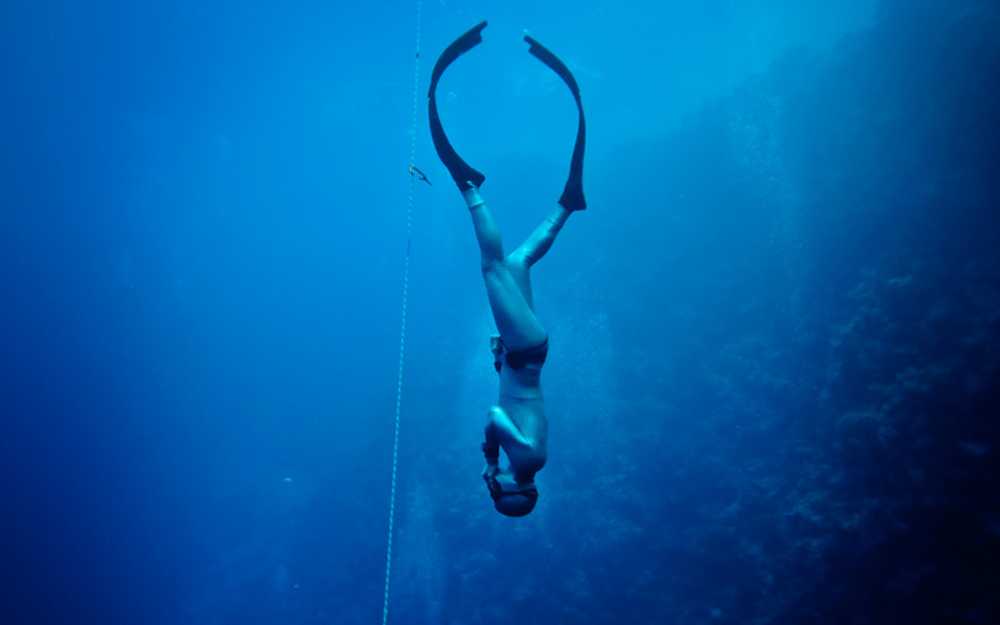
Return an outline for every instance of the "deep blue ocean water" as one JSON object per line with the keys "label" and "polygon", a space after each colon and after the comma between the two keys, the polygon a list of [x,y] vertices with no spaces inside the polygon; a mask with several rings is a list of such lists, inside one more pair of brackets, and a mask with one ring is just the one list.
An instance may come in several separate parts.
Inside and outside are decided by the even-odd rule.
{"label": "deep blue ocean water", "polygon": [[[927,0],[640,2],[422,2],[415,136],[411,134],[417,8],[415,3],[259,2],[13,2],[0,8],[3,125],[0,306],[4,575],[0,622],[181,625],[381,623],[408,194],[414,193],[390,622],[410,625],[928,623],[1000,623],[1000,439],[997,429],[1000,364],[1000,124],[1000,9],[995,2]],[[450,41],[483,18],[485,42],[450,68],[437,92],[447,131],[463,156],[488,175],[483,190],[511,247],[556,205],[566,174],[577,119],[567,90],[520,41],[525,28],[564,59],[579,80],[588,123],[584,213],[575,214],[533,275],[536,307],[552,338],[544,380],[552,439],[537,510],[522,520],[496,515],[480,478],[482,425],[497,388],[487,341],[492,329],[467,210],[430,145],[425,96],[432,62]],[[416,162],[434,185],[409,184],[410,136],[416,137]]]}

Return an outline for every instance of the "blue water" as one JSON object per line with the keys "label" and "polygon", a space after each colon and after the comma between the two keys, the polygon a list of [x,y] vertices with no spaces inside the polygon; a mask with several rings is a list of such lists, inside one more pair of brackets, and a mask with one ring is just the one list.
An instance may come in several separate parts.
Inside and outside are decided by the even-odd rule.
{"label": "blue water", "polygon": [[[999,159],[1000,11],[994,2],[920,0],[507,3],[427,0],[423,3],[415,161],[434,185],[415,184],[390,622],[403,624],[1000,623],[1000,509],[997,432],[1000,328]],[[0,308],[4,571],[2,623],[291,624],[381,622],[408,193],[416,17],[414,3],[14,2],[0,10],[4,49]],[[430,145],[424,96],[433,61],[453,37],[486,18],[485,43],[450,68],[438,89],[442,115],[460,154],[488,175],[483,189],[512,247],[555,205],[565,179],[576,121],[571,98],[559,80],[525,51],[524,28],[566,60],[580,82],[589,128],[585,175],[588,210],[574,215],[533,276],[536,307],[552,338],[544,379],[552,440],[537,510],[523,520],[497,516],[480,481],[482,424],[497,391],[487,339],[493,331],[466,209]]]}

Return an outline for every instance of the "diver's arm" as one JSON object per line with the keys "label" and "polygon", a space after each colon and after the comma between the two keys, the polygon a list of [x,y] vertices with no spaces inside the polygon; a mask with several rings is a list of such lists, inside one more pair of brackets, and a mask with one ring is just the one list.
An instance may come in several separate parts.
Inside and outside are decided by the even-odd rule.
{"label": "diver's arm", "polygon": [[518,247],[511,256],[522,262],[529,267],[542,258],[550,248],[559,232],[572,212],[560,206],[534,230],[527,240]]}
{"label": "diver's arm", "polygon": [[490,409],[488,421],[485,430],[485,441],[483,445],[483,450],[488,464],[492,461],[494,466],[498,459],[499,450],[501,446],[508,450],[512,447],[518,446],[523,447],[531,447],[531,443],[501,408],[495,406]]}
{"label": "diver's arm", "polygon": [[486,425],[484,433],[485,437],[485,441],[482,445],[482,449],[488,468],[495,468],[498,466],[499,456],[500,440],[492,418],[490,418]]}
{"label": "diver's arm", "polygon": [[480,195],[477,188],[473,186],[461,192],[465,199],[471,215],[476,236],[481,252],[482,264],[484,268],[492,266],[502,261],[504,257],[500,232],[485,202]]}

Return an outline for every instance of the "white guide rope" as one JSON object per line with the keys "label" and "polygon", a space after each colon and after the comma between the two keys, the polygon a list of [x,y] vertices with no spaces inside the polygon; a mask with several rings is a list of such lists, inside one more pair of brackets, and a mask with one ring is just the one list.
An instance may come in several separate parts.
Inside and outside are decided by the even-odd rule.
{"label": "white guide rope", "polygon": [[[382,621],[382,625],[388,625],[391,572],[397,478],[401,403],[403,379],[408,299],[408,283],[411,249],[412,218],[416,178],[410,170],[406,216],[406,248],[403,271],[397,378],[392,455],[390,496],[389,500]],[[415,156],[418,103],[420,57],[422,0],[416,0],[415,52],[414,57],[412,102],[410,134],[409,166],[413,168]]]}

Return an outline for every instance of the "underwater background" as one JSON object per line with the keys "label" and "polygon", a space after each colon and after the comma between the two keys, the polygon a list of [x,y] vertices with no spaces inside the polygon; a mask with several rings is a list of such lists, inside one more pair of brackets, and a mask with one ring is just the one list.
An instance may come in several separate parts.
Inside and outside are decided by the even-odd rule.
{"label": "underwater background", "polygon": [[[1000,7],[994,2],[959,0],[528,2],[425,0],[422,4],[415,162],[434,184],[415,183],[390,622],[410,624],[813,623],[999,623],[1000,491],[997,484],[1000,351],[1000,124]],[[4,92],[0,248],[4,590],[2,623],[292,624],[381,622],[406,220],[417,13],[414,2],[14,2],[0,8]],[[483,18],[485,42],[447,71],[438,92],[444,124],[459,153],[488,176],[483,188],[511,249],[553,207],[565,180],[577,120],[571,97],[557,77],[525,52],[523,28],[567,61],[581,86],[589,130],[584,184],[590,208],[574,215],[534,274],[535,305],[552,338],[544,376],[551,447],[536,512],[521,520],[496,515],[480,478],[482,425],[497,392],[488,339],[492,329],[467,210],[429,144],[425,95],[432,62],[450,41]]]}

